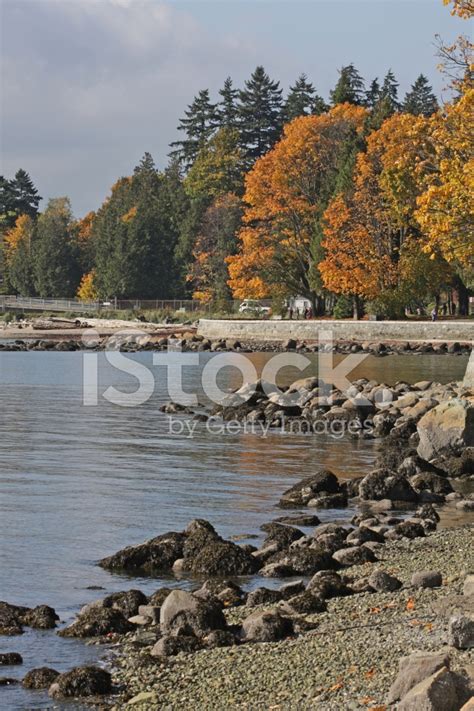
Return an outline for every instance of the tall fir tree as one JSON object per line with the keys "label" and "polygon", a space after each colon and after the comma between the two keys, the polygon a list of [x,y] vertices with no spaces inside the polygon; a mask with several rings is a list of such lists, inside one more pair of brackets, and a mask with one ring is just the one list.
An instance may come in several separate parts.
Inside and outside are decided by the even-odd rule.
{"label": "tall fir tree", "polygon": [[398,99],[398,89],[399,85],[392,70],[390,68],[385,77],[380,91],[380,95],[378,100],[375,104],[373,108],[369,123],[371,130],[377,130],[380,128],[384,121],[395,113],[400,110],[400,105]]}
{"label": "tall fir tree", "polygon": [[377,76],[371,83],[369,88],[366,92],[365,97],[365,105],[369,108],[373,109],[379,100],[380,99],[381,91],[380,85]]}
{"label": "tall fir tree", "polygon": [[42,199],[33,183],[32,179],[25,170],[19,169],[16,173],[14,178],[11,183],[13,198],[17,215],[26,214],[33,218],[37,216],[39,203]]}
{"label": "tall fir tree", "polygon": [[313,109],[316,91],[312,83],[308,82],[307,75],[303,73],[298,78],[293,86],[291,86],[283,108],[283,119],[286,124],[295,118],[313,113]]}
{"label": "tall fir tree", "polygon": [[237,128],[238,124],[238,115],[237,106],[238,90],[234,89],[231,77],[226,77],[223,88],[218,92],[221,98],[217,106],[217,119],[219,127]]}
{"label": "tall fir tree", "polygon": [[364,102],[364,80],[352,63],[339,69],[339,78],[335,87],[330,93],[331,103],[335,105],[343,103],[350,103],[356,105],[362,105]]}
{"label": "tall fir tree", "polygon": [[56,198],[49,201],[46,209],[39,217],[37,223],[37,237],[34,243],[33,254],[33,267],[35,288],[40,297],[66,297],[75,295],[80,279],[77,242],[75,238],[74,226],[70,202],[68,198]]}
{"label": "tall fir tree", "polygon": [[217,122],[217,108],[215,104],[211,103],[208,89],[200,91],[188,108],[185,112],[185,117],[181,119],[177,130],[185,132],[185,138],[181,140],[172,142],[170,146],[174,149],[169,156],[178,158],[183,164],[186,169],[191,166],[199,150],[210,137],[216,128]]}
{"label": "tall fir tree", "polygon": [[269,150],[280,137],[282,125],[282,92],[278,81],[272,81],[266,73],[262,66],[257,66],[251,77],[245,84],[245,88],[239,92],[239,99],[238,110],[242,147],[250,165]]}
{"label": "tall fir tree", "polygon": [[421,115],[428,117],[437,111],[439,107],[437,99],[426,77],[421,73],[412,86],[410,91],[406,93],[403,103],[403,112],[415,115]]}

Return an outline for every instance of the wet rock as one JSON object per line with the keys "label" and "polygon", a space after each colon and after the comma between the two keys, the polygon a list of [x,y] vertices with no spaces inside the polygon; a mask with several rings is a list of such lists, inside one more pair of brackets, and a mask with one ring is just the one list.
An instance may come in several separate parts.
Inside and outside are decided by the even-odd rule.
{"label": "wet rock", "polygon": [[434,588],[442,586],[442,574],[437,571],[420,571],[414,573],[411,578],[411,586],[419,588]]}
{"label": "wet rock", "polygon": [[29,608],[14,605],[0,600],[0,635],[11,635],[22,634],[23,630],[22,623],[25,614],[29,612]]}
{"label": "wet rock", "polygon": [[164,588],[160,588],[150,595],[148,599],[148,603],[154,606],[160,607],[164,601],[172,591],[172,588],[162,587]]}
{"label": "wet rock", "polygon": [[260,576],[271,578],[279,578],[290,577],[296,574],[291,566],[282,562],[267,563],[259,572]]}
{"label": "wet rock", "polygon": [[225,618],[222,612],[222,607],[216,599],[202,599],[188,592],[180,590],[174,590],[166,599],[161,608],[160,617],[162,628],[165,632],[174,635],[204,637],[212,631],[218,629],[224,630],[227,626]]}
{"label": "wet rock", "polygon": [[0,687],[3,686],[9,686],[19,684],[19,680],[15,678],[7,677],[0,676]]}
{"label": "wet rock", "polygon": [[418,454],[426,460],[431,460],[443,454],[459,453],[463,447],[474,447],[474,403],[460,398],[453,398],[442,403],[425,414],[418,423],[417,429],[420,439]]}
{"label": "wet rock", "polygon": [[146,595],[139,590],[133,589],[126,591],[113,593],[104,598],[103,602],[103,606],[107,608],[111,608],[119,610],[127,619],[139,613],[139,607],[142,605],[146,605],[148,601]]}
{"label": "wet rock", "polygon": [[49,688],[59,675],[59,672],[49,667],[41,667],[30,670],[25,676],[22,682],[23,686],[28,689],[32,689],[36,690]]}
{"label": "wet rock", "polygon": [[222,540],[214,540],[206,545],[196,554],[194,558],[187,560],[185,558],[184,570],[200,575],[222,576],[235,575],[245,575],[254,573],[259,569],[260,565],[257,559],[241,547],[234,543]]}
{"label": "wet rock", "polygon": [[447,479],[437,475],[437,474],[430,472],[423,472],[409,477],[409,483],[417,492],[428,491],[438,494],[448,494],[453,492],[453,487]]}
{"label": "wet rock", "polygon": [[424,709],[431,711],[456,711],[459,709],[458,698],[454,676],[445,666],[427,678],[421,681],[408,692],[401,700],[398,706],[398,711],[420,711]]}
{"label": "wet rock", "polygon": [[249,642],[277,642],[292,634],[294,630],[292,620],[275,609],[264,611],[257,611],[253,613],[242,622],[242,632],[244,641]]}
{"label": "wet rock", "polygon": [[311,614],[324,612],[327,610],[327,606],[324,600],[313,590],[308,590],[290,598],[290,599],[283,604],[282,609],[290,614]]}
{"label": "wet rock", "polygon": [[274,543],[276,544],[279,551],[289,547],[293,542],[303,537],[303,533],[299,529],[289,526],[272,522],[274,523],[264,524],[260,529],[268,533],[263,542],[263,548]]}
{"label": "wet rock", "polygon": [[163,657],[174,656],[182,652],[188,653],[196,651],[202,647],[201,643],[195,636],[187,635],[174,636],[168,635],[158,640],[150,652],[151,656],[158,657]]}
{"label": "wet rock", "polygon": [[392,592],[401,588],[403,583],[397,578],[382,570],[376,570],[368,577],[368,583],[373,590],[377,592]]}
{"label": "wet rock", "polygon": [[98,562],[100,566],[108,570],[140,571],[147,574],[151,574],[164,571],[169,571],[176,559],[183,557],[183,549],[186,538],[184,533],[169,532],[156,537],[144,543],[134,546],[129,546]]}
{"label": "wet rock", "polygon": [[318,571],[311,579],[306,588],[324,599],[329,599],[337,597],[341,597],[353,594],[353,590],[344,583],[340,575],[334,571]]}
{"label": "wet rock", "polygon": [[474,648],[474,614],[467,614],[456,615],[450,618],[448,629],[448,643],[452,646],[458,649],[469,649]]}
{"label": "wet rock", "polygon": [[112,688],[111,675],[103,669],[92,666],[85,666],[83,667],[76,667],[65,673],[60,674],[49,689],[49,696],[57,699],[90,697],[98,695],[105,695],[111,693]]}
{"label": "wet rock", "polygon": [[379,500],[388,499],[392,501],[400,501],[413,503],[418,500],[418,496],[416,492],[404,476],[386,469],[377,469],[363,478],[359,486],[359,494],[362,499],[373,500]]}
{"label": "wet rock", "polygon": [[278,554],[271,561],[286,566],[291,570],[291,575],[311,575],[320,570],[328,569],[335,566],[331,555],[320,547],[312,548],[293,548]]}
{"label": "wet rock", "polygon": [[23,663],[23,658],[19,653],[15,652],[7,652],[5,653],[0,653],[0,666],[4,666],[19,665]]}
{"label": "wet rock", "polygon": [[82,638],[103,636],[112,633],[124,634],[134,629],[134,625],[127,620],[118,609],[97,607],[80,614],[72,624],[58,632],[59,635],[65,637],[77,637]]}
{"label": "wet rock", "polygon": [[141,605],[138,609],[138,616],[146,618],[152,624],[159,624],[160,618],[160,606],[145,604],[147,605]]}
{"label": "wet rock", "polygon": [[399,671],[397,676],[390,688],[388,696],[388,703],[391,704],[397,701],[403,697],[414,687],[419,683],[436,672],[443,668],[449,668],[449,655],[447,649],[436,652],[428,652],[418,651],[403,657],[399,661]]}
{"label": "wet rock", "polygon": [[316,515],[306,514],[300,514],[302,515],[289,516],[285,516],[275,519],[275,523],[282,523],[297,526],[309,527],[316,526],[320,524],[320,519]]}
{"label": "wet rock", "polygon": [[407,520],[396,525],[394,529],[395,533],[403,537],[412,539],[418,537],[425,537],[425,531],[421,523],[416,522]]}
{"label": "wet rock", "polygon": [[56,627],[56,622],[59,618],[54,609],[46,605],[40,605],[30,610],[23,616],[23,623],[35,629],[51,629]]}
{"label": "wet rock", "polygon": [[337,477],[333,473],[328,470],[321,470],[315,475],[306,478],[296,484],[285,492],[281,498],[279,504],[281,507],[286,508],[305,506],[310,500],[322,495],[333,494],[339,493],[340,487]]}
{"label": "wet rock", "polygon": [[334,560],[341,565],[346,567],[356,565],[361,565],[368,562],[373,562],[377,560],[375,554],[370,550],[362,546],[360,547],[354,547],[344,548],[334,553],[333,556]]}
{"label": "wet rock", "polygon": [[324,495],[325,496],[318,496],[309,500],[307,506],[311,508],[322,508],[326,509],[333,508],[345,508],[348,504],[348,497],[345,491],[340,493]]}
{"label": "wet rock", "polygon": [[205,645],[210,648],[221,647],[226,647],[236,645],[237,641],[233,633],[229,631],[221,630],[214,630],[205,637],[204,640]]}
{"label": "wet rock", "polygon": [[259,605],[276,603],[283,599],[283,595],[279,590],[260,587],[248,593],[246,604],[247,607],[254,607]]}

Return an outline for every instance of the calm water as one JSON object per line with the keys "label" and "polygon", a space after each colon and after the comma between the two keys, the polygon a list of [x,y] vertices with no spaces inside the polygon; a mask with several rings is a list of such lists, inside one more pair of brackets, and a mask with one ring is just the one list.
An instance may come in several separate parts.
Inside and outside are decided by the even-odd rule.
{"label": "calm water", "polygon": [[[108,592],[135,587],[151,593],[166,580],[130,579],[108,573],[95,565],[96,560],[128,544],[137,543],[168,530],[180,530],[194,517],[208,518],[222,535],[256,535],[261,524],[282,513],[275,505],[283,491],[292,483],[324,466],[346,477],[366,473],[374,458],[374,444],[316,436],[270,435],[264,438],[253,435],[214,435],[201,426],[192,439],[170,435],[167,417],[158,410],[168,398],[164,365],[153,367],[156,383],[152,397],[140,406],[129,408],[110,403],[101,396],[110,384],[127,393],[136,389],[135,379],[106,363],[103,353],[98,357],[99,394],[97,407],[83,407],[83,355],[76,353],[0,353],[0,599],[22,605],[48,604],[54,606],[64,621],[70,620],[81,605]],[[3,667],[0,675],[22,677],[33,666],[50,665],[60,670],[98,658],[101,652],[80,642],[58,638],[53,632],[26,632],[22,637],[0,637],[0,651],[20,651],[26,660],[22,667]],[[413,382],[427,378],[443,382],[462,378],[468,358],[460,356],[408,356],[369,357],[352,373],[354,378],[364,376],[391,384],[401,379]],[[19,688],[0,686],[0,709],[53,708],[44,693],[26,693]],[[281,382],[288,383],[303,375],[316,374],[316,357],[312,357],[312,364],[304,374],[289,368],[282,372]],[[185,372],[186,391],[199,391],[199,367],[188,367]],[[234,371],[226,368],[221,375],[226,384],[237,388],[240,382]],[[352,515],[347,511],[324,511],[317,515],[328,520]],[[251,360],[260,371],[271,354],[252,354]],[[133,354],[134,360],[151,367],[152,353]],[[184,357],[177,353],[167,355],[168,363]],[[214,356],[201,354],[201,366]],[[104,587],[100,592],[85,589],[91,585]],[[173,579],[165,584],[191,584]]]}

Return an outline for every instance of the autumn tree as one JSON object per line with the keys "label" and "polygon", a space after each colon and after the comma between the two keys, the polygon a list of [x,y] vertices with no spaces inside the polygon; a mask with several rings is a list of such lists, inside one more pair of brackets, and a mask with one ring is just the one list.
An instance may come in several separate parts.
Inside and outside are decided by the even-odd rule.
{"label": "autumn tree", "polygon": [[451,11],[453,15],[457,15],[465,19],[468,19],[474,16],[474,0],[443,0],[443,5],[452,5]]}
{"label": "autumn tree", "polygon": [[325,214],[324,243],[326,256],[319,266],[325,287],[337,293],[357,296],[377,301],[377,306],[391,315],[400,315],[405,305],[426,294],[426,289],[434,294],[450,280],[450,270],[443,259],[428,260],[424,256],[425,242],[415,216],[417,196],[422,193],[426,174],[430,171],[433,154],[428,121],[423,117],[395,114],[367,138],[367,152],[358,154],[354,179],[354,188],[349,194],[336,196],[329,205]]}
{"label": "autumn tree", "polygon": [[[446,106],[444,113],[435,114],[431,120],[431,139],[434,153],[425,183],[426,189],[417,199],[416,218],[426,238],[425,250],[433,256],[440,255],[453,266],[463,284],[474,285],[474,212],[472,206],[472,195],[474,183],[474,143],[472,129],[472,117],[474,113],[474,89],[469,88],[460,100]],[[467,313],[467,291],[460,283],[461,311]]]}
{"label": "autumn tree", "polygon": [[239,234],[239,253],[229,259],[230,286],[236,298],[290,295],[301,293],[313,300],[315,310],[320,308],[318,288],[319,276],[316,266],[319,256],[318,228],[320,218],[334,190],[341,166],[341,156],[347,152],[347,141],[355,131],[361,135],[366,115],[365,108],[346,105],[335,106],[328,114],[297,118],[285,127],[283,137],[274,149],[260,159],[246,178],[245,209],[242,228]]}
{"label": "autumn tree", "polygon": [[194,288],[193,297],[206,302],[222,302],[231,298],[231,292],[228,285],[229,276],[227,262],[227,258],[235,253],[237,248],[237,233],[240,226],[242,213],[242,206],[240,198],[234,194],[228,193],[216,198],[207,209],[200,224],[200,230],[194,247],[194,261],[188,277]]}

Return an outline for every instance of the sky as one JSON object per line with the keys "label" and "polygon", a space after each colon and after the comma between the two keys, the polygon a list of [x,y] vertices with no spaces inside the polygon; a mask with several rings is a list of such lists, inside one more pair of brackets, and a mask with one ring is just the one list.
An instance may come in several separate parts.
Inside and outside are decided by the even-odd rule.
{"label": "sky", "polygon": [[284,90],[304,71],[325,99],[337,80],[337,68],[353,62],[367,82],[392,68],[398,79],[402,96],[421,72],[429,78],[438,96],[447,98],[437,67],[434,43],[436,33],[449,43],[460,33],[467,33],[466,23],[452,16],[441,0],[197,0],[166,2],[159,0],[0,0],[1,22],[1,145],[1,173],[11,178],[19,167],[28,171],[44,199],[69,195],[76,217],[100,206],[118,176],[129,175],[145,151],[151,152],[158,167],[165,168],[170,142],[179,136],[176,127],[187,105],[201,88],[209,88],[214,99],[229,74],[239,87],[261,63],[272,78],[279,80]]}

